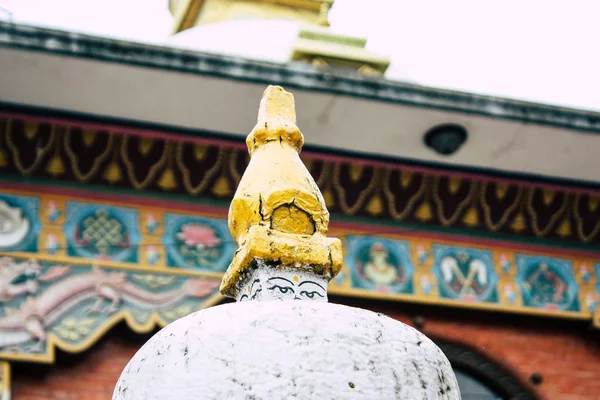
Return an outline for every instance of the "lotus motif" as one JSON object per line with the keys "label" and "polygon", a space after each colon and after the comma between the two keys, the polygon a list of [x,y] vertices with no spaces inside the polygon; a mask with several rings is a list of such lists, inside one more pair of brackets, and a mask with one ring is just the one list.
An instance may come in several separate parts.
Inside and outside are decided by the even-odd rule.
{"label": "lotus motif", "polygon": [[195,247],[200,250],[217,246],[220,242],[220,238],[216,236],[214,230],[207,226],[195,223],[191,224],[182,225],[181,232],[177,233],[177,238],[183,241],[188,246]]}

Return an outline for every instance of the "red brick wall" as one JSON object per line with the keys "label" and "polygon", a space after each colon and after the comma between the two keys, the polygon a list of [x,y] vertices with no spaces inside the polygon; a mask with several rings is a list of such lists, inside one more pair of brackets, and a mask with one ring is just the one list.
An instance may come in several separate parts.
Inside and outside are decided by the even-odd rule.
{"label": "red brick wall", "polygon": [[[440,310],[405,305],[373,302],[358,302],[354,300],[336,299],[336,302],[351,303],[382,312],[410,324],[416,314],[423,316],[425,322],[422,331],[431,337],[444,339],[468,345],[509,370],[524,384],[537,393],[540,398],[552,400],[583,400],[600,398],[600,332],[588,332],[584,325],[577,323],[560,323],[550,320],[533,320],[529,318],[515,318],[501,314],[477,313],[446,309]],[[117,328],[96,346],[82,355],[71,356],[63,355],[58,358],[56,365],[48,366],[15,365],[13,377],[13,398],[17,400],[77,399],[84,400],[103,400],[110,399],[116,380],[128,361],[147,337],[137,337],[123,328]],[[543,380],[539,386],[533,386],[528,380],[533,372],[541,373]]]}

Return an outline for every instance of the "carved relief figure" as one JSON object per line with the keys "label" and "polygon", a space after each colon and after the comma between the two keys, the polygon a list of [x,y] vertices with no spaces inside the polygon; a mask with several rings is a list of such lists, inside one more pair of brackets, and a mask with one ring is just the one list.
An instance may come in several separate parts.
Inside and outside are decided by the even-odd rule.
{"label": "carved relief figure", "polygon": [[[70,323],[61,328],[55,328],[68,317],[75,321],[71,315],[81,313],[81,307],[86,308],[82,315],[93,314],[104,316],[116,313],[125,303],[143,309],[154,310],[172,306],[188,297],[195,298],[205,297],[217,289],[219,282],[214,279],[187,279],[178,287],[164,291],[149,290],[129,281],[128,273],[108,271],[100,268],[84,269],[84,272],[78,272],[79,267],[67,266],[49,266],[42,273],[37,262],[19,263],[11,259],[3,259],[3,263],[8,263],[12,271],[7,277],[17,274],[32,274],[27,271],[33,270],[36,274],[22,286],[16,286],[2,279],[2,299],[11,299],[23,293],[40,293],[11,308],[7,304],[4,308],[5,314],[0,316],[0,349],[4,351],[20,351],[41,352],[50,329],[69,329]],[[98,328],[102,318],[88,318],[87,335],[91,334],[94,328]],[[64,340],[84,340],[86,336],[82,333],[77,335],[65,335]],[[33,342],[29,349],[24,349],[19,346]]]}
{"label": "carved relief figure", "polygon": [[18,262],[9,257],[2,257],[0,260],[0,302],[7,302],[23,294],[31,293],[35,293],[39,286],[35,278],[39,275],[41,268],[37,261],[33,260]]}

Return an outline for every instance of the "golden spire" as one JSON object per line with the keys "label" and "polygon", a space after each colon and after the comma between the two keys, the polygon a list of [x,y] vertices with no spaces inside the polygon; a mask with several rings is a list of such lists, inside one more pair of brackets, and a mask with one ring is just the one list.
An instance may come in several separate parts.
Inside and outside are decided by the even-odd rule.
{"label": "golden spire", "polygon": [[342,264],[342,249],[340,240],[326,237],[329,220],[329,215],[322,195],[314,180],[300,159],[299,153],[303,145],[303,136],[297,127],[293,95],[279,86],[269,86],[264,93],[260,105],[257,124],[246,140],[251,158],[232,201],[229,212],[229,228],[239,247],[230,266],[224,276],[221,286],[221,293],[227,296],[234,297],[256,265],[256,261],[260,260],[274,268],[282,267],[303,269],[330,279],[338,273]]}

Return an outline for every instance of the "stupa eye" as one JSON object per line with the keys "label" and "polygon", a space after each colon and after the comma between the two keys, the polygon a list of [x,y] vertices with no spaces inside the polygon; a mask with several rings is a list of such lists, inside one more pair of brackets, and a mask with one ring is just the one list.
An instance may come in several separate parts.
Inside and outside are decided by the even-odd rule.
{"label": "stupa eye", "polygon": [[287,287],[276,285],[273,286],[268,289],[272,291],[277,290],[283,294],[294,293],[294,291],[292,288],[288,287]]}
{"label": "stupa eye", "polygon": [[302,296],[304,296],[310,299],[314,299],[316,296],[321,297],[323,297],[323,295],[316,291],[309,292],[307,291],[303,291],[299,294]]}

